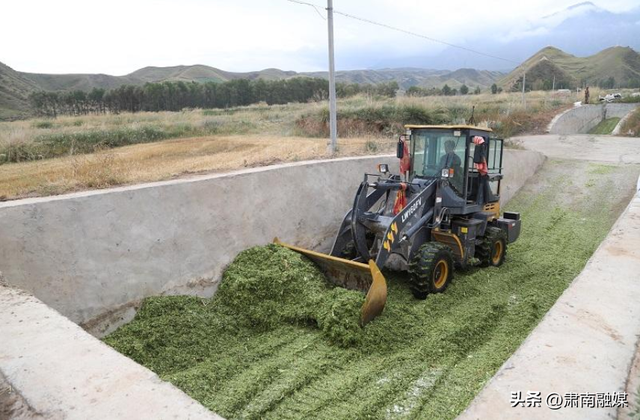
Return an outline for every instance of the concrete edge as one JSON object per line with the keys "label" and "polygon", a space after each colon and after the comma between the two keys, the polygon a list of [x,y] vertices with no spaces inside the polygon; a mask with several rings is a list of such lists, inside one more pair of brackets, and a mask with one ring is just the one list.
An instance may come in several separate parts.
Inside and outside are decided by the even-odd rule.
{"label": "concrete edge", "polygon": [[628,407],[621,407],[618,409],[617,418],[623,420],[631,420],[640,418],[640,416],[636,416],[640,411],[640,338],[639,336],[636,346],[637,352],[630,368],[626,386],[626,391],[628,395],[629,405]]}
{"label": "concrete edge", "polygon": [[63,419],[67,420],[104,419],[136,420],[142,417],[157,419],[223,419],[169,383],[163,381],[154,373],[124,356],[84,331],[78,326],[30,294],[16,289],[0,286],[0,338],[0,371],[6,381],[26,403],[30,411],[37,413],[45,419]]}
{"label": "concrete edge", "polygon": [[551,120],[547,126],[545,131],[546,133],[550,133],[554,126],[560,118],[577,107],[573,106],[573,107],[562,112],[558,114]]}
{"label": "concrete edge", "polygon": [[612,136],[620,135],[622,128],[626,122],[630,117],[637,109],[638,108],[635,108],[627,113],[623,118],[621,118],[617,125],[616,125],[611,133]]}
{"label": "concrete edge", "polygon": [[[631,374],[640,372],[640,305],[640,281],[637,275],[640,271],[640,228],[637,222],[640,218],[640,178],[637,191],[606,237],[590,258],[580,274],[576,277],[519,347],[488,382],[457,420],[528,418],[526,419],[616,419],[618,407],[556,409],[547,409],[545,397],[551,393],[562,395],[569,393],[622,392],[629,389],[630,384],[638,385],[640,378],[630,378]],[[528,391],[541,391],[543,400],[540,408],[519,406],[515,408],[511,405],[512,392],[521,392],[526,399]],[[609,286],[600,294],[592,292],[604,282]]]}

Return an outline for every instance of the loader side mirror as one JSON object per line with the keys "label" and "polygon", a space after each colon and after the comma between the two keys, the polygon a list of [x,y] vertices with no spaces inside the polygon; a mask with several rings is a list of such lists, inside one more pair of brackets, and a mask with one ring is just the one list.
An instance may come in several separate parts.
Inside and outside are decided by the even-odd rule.
{"label": "loader side mirror", "polygon": [[398,141],[397,146],[397,152],[396,154],[398,159],[402,159],[404,156],[404,142],[402,139]]}

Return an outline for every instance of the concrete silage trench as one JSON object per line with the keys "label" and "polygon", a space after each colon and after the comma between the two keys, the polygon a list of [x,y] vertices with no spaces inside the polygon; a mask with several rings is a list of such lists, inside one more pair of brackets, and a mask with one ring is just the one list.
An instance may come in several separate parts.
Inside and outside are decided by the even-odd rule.
{"label": "concrete silage trench", "polygon": [[[274,205],[273,192],[258,196],[260,215],[249,205],[235,214],[227,209],[218,210],[210,194],[212,188],[222,195],[238,190],[231,180],[218,176],[65,197],[9,203],[1,212],[2,231],[17,236],[19,240],[7,236],[20,251],[20,256],[7,246],[0,248],[0,255],[13,258],[12,264],[3,263],[6,281],[26,289],[74,321],[91,327],[98,334],[111,330],[113,325],[129,320],[124,314],[137,306],[140,298],[165,293],[194,293],[206,296],[211,294],[222,269],[238,251],[252,245],[266,243],[275,235],[304,246],[327,247],[317,238],[330,238],[343,211],[331,210],[348,208],[353,192],[350,184],[357,185],[363,172],[372,170],[379,157],[335,162],[303,163],[239,174],[243,186],[261,187],[288,178],[276,171],[303,171],[292,174],[298,185],[305,172],[313,174],[307,181],[318,187],[338,174],[343,185],[338,197],[320,211],[298,207],[281,220],[281,207]],[[127,400],[146,405],[162,419],[161,410],[152,410],[162,400],[174,407],[172,413],[190,414],[195,418],[206,417],[201,406],[145,369],[112,351],[35,299],[9,289],[3,289],[0,303],[3,319],[9,320],[2,328],[12,340],[0,346],[0,368],[12,385],[40,412],[69,411],[71,406],[84,417],[105,418],[117,406],[121,418],[134,417],[140,406],[127,411]],[[66,371],[78,361],[58,357],[45,373],[34,359],[45,360],[50,357],[47,352],[29,345],[30,334],[41,338],[40,347],[55,348],[64,344],[80,352],[86,369],[70,369],[86,385],[82,393],[66,385],[54,372]],[[528,152],[507,152],[507,187],[504,196],[511,196],[543,162],[538,155]],[[49,223],[77,220],[82,228],[62,240],[46,239]],[[502,362],[498,358],[485,366],[478,383],[465,392],[464,400],[469,401],[487,379],[487,372],[495,371]],[[420,395],[400,401],[402,407],[413,405],[420,408],[430,386],[418,381]],[[106,273],[92,272],[93,265],[114,252],[118,256]],[[102,231],[92,223],[105,224],[116,237],[111,246],[96,247],[96,243],[108,237],[108,231]],[[381,405],[373,416],[416,414],[409,410],[396,412]],[[287,410],[247,413],[247,417],[260,416],[286,417]],[[87,233],[99,236],[64,251],[65,246]],[[147,205],[161,201],[168,210],[150,209],[151,214],[136,214]],[[212,228],[216,211],[224,212],[225,226]],[[220,258],[210,258],[220,247],[221,236],[229,244]],[[141,242],[131,258],[121,247]],[[174,230],[157,240],[162,233],[154,222]],[[280,197],[286,201],[292,186],[284,185]],[[414,371],[400,381],[420,380]],[[459,291],[464,297],[464,287],[474,288],[462,280]],[[515,348],[507,347],[501,350],[506,358]],[[33,280],[44,274],[49,285]],[[126,380],[120,372],[128,372],[136,380]],[[123,279],[119,287],[113,287],[113,278]],[[96,389],[110,390],[106,399]],[[169,259],[170,265],[157,264],[161,258]],[[354,392],[343,404],[362,395]],[[542,177],[531,188],[550,180]],[[131,208],[131,213],[119,210],[120,205]],[[33,255],[43,255],[44,260],[33,261]],[[54,228],[59,233],[65,232],[64,225]],[[259,218],[247,228],[245,221]],[[111,359],[106,370],[102,358]],[[53,261],[62,263],[63,267],[50,266]],[[254,195],[239,205],[249,204]],[[178,224],[187,217],[186,227]],[[264,386],[278,386],[277,381]],[[439,408],[432,405],[425,412]],[[162,217],[174,213],[167,221]],[[454,409],[444,417],[455,415]],[[38,323],[46,324],[46,332]],[[194,210],[205,215],[193,215]],[[392,375],[387,382],[396,381]]]}
{"label": "concrete silage trench", "polygon": [[601,104],[595,104],[578,106],[558,114],[550,123],[547,130],[550,134],[559,135],[565,135],[584,134],[588,133],[601,122],[610,118],[619,118],[620,120],[613,130],[613,134],[619,134],[625,119],[637,108],[638,104],[630,103],[605,103]]}

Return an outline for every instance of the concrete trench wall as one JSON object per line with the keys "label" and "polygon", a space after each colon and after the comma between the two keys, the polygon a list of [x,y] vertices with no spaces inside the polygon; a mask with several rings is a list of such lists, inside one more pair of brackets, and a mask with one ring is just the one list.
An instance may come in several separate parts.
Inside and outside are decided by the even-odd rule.
{"label": "concrete trench wall", "polygon": [[[376,163],[398,164],[394,156],[378,156],[297,163],[215,175],[54,197],[31,199],[0,203],[0,389],[0,413],[41,419],[136,419],[141,415],[158,419],[188,418],[197,419],[220,418],[156,375],[105,345],[85,330],[101,336],[108,327],[120,324],[135,313],[135,306],[143,297],[165,293],[213,294],[222,271],[238,252],[252,245],[269,243],[276,234],[286,241],[322,250],[327,248],[344,213],[351,205],[355,190],[365,172],[374,172]],[[506,150],[501,200],[506,203],[545,161],[542,154],[529,151]],[[25,289],[28,293],[2,284]]]}
{"label": "concrete trench wall", "polygon": [[622,119],[636,108],[638,104],[609,103],[611,104],[584,105],[570,109],[557,116],[551,123],[549,127],[550,134],[559,134],[563,135],[576,134],[583,134],[587,133],[605,119],[617,117]]}
{"label": "concrete trench wall", "polygon": [[[29,199],[0,203],[0,269],[7,283],[28,291],[73,321],[100,336],[108,327],[127,321],[135,312],[135,306],[144,297],[161,294],[194,294],[209,296],[213,294],[225,266],[241,251],[251,246],[270,243],[276,235],[284,241],[315,249],[327,250],[365,172],[375,173],[377,163],[388,163],[396,169],[398,160],[390,155],[296,163],[215,175],[53,197]],[[542,164],[544,158],[536,152],[506,150],[504,155],[505,177],[502,186],[502,198],[505,203]]]}
{"label": "concrete trench wall", "polygon": [[53,197],[30,199],[0,203],[0,268],[7,282],[30,292],[61,313],[99,335],[105,327],[118,324],[135,313],[135,305],[144,297],[161,294],[194,294],[209,296],[214,293],[223,269],[240,251],[254,245],[270,243],[275,236],[308,247],[317,247],[333,233],[365,172],[373,172],[377,162],[393,164],[396,159],[388,156],[296,163],[229,173]]}

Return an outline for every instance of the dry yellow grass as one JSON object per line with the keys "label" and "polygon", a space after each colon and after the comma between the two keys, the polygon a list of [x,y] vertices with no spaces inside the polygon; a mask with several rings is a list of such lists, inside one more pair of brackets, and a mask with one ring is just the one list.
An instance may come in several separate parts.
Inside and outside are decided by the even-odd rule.
{"label": "dry yellow grass", "polygon": [[[167,179],[197,173],[226,171],[281,162],[326,158],[326,139],[301,137],[296,122],[302,115],[316,114],[326,106],[325,102],[270,106],[263,104],[224,110],[185,110],[181,112],[171,112],[61,117],[54,120],[40,119],[0,123],[0,147],[34,143],[41,135],[72,135],[76,133],[151,127],[160,130],[176,127],[192,128],[196,133],[213,129],[212,136],[174,139],[116,148],[91,154],[59,157],[51,159],[0,165],[0,200],[33,196],[54,195],[68,192]],[[416,98],[402,97],[390,99],[374,98],[363,95],[340,100],[338,106],[339,112],[364,106],[415,105],[431,110],[448,109],[453,112],[457,109],[458,117],[467,119],[470,106],[489,107],[498,111],[484,117],[495,118],[523,111],[520,93],[503,93],[495,95],[486,93],[479,95]],[[393,151],[394,139],[385,132],[373,138],[364,138],[360,132],[341,133],[341,137],[339,156],[389,152]],[[551,103],[553,108],[574,102],[580,96],[574,92],[562,95],[549,92],[529,92],[527,96],[527,109],[532,115],[545,112]],[[598,91],[593,91],[591,96],[596,97]]]}
{"label": "dry yellow grass", "polygon": [[[170,140],[155,143],[134,145],[85,155],[79,155],[47,160],[0,165],[0,199],[13,199],[33,196],[52,195],[75,191],[162,180],[193,174],[228,171],[248,167],[263,166],[278,163],[329,157],[326,153],[326,140],[294,137],[256,136],[211,136]],[[350,138],[339,141],[338,156],[349,156],[388,152],[394,149],[394,139],[378,139]]]}

